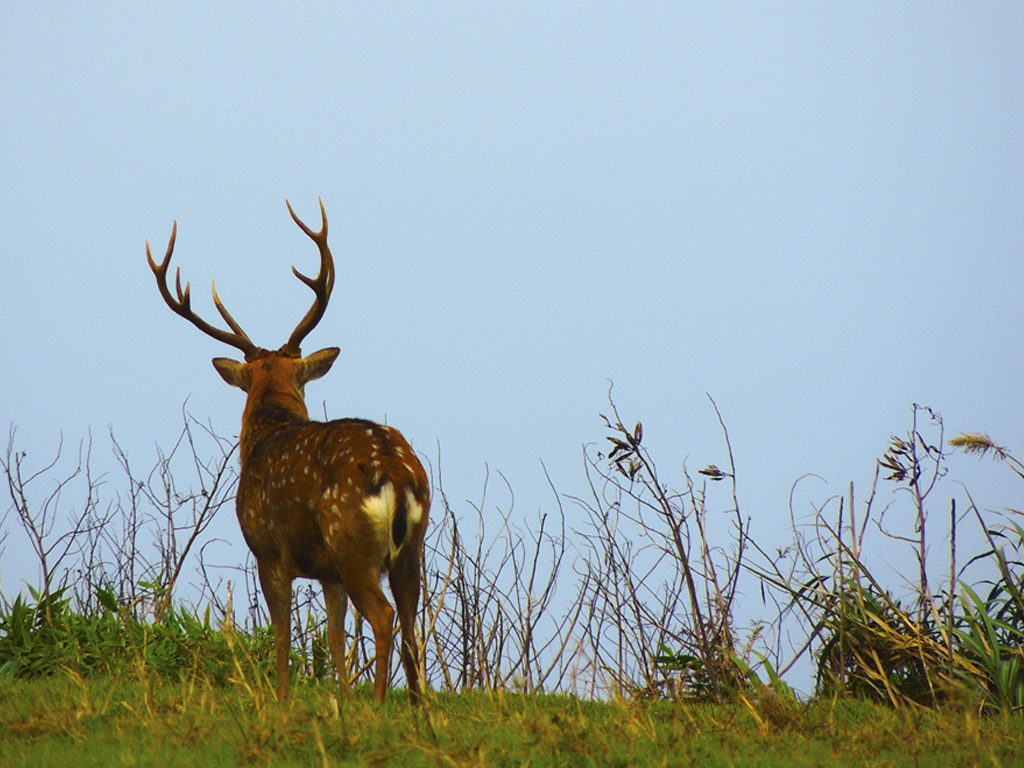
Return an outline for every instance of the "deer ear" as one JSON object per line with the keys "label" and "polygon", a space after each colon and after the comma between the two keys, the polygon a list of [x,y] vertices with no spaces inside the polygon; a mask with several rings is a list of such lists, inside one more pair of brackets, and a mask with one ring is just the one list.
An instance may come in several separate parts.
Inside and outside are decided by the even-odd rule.
{"label": "deer ear", "polygon": [[301,382],[304,383],[322,377],[328,372],[340,353],[340,349],[336,347],[329,347],[313,353],[302,359],[303,370],[302,368]]}
{"label": "deer ear", "polygon": [[229,384],[237,387],[247,392],[251,381],[251,377],[247,365],[228,358],[214,358],[212,362],[215,368],[222,378]]}

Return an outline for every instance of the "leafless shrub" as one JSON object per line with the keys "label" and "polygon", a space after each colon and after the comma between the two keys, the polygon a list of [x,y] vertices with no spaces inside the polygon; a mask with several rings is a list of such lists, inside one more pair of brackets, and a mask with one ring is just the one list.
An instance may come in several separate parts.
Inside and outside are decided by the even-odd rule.
{"label": "leafless shrub", "polygon": [[450,690],[481,688],[488,690],[512,688],[529,692],[560,689],[569,671],[565,654],[580,612],[578,607],[561,616],[552,610],[558,596],[558,586],[567,551],[564,511],[555,493],[558,514],[553,523],[550,515],[541,512],[534,528],[516,520],[514,494],[506,479],[499,473],[507,499],[507,506],[494,508],[498,531],[490,532],[487,525],[488,484],[486,480],[479,503],[467,503],[471,521],[475,522],[474,545],[466,546],[462,523],[443,491],[437,494],[434,520],[426,546],[425,589],[421,631],[427,639],[424,665],[427,678]]}
{"label": "leafless shrub", "polygon": [[[125,490],[116,490],[105,502],[101,494],[106,476],[94,475],[91,437],[79,447],[76,466],[54,481],[51,476],[61,463],[62,443],[53,459],[34,472],[27,469],[27,453],[15,448],[15,432],[12,428],[5,457],[0,462],[6,477],[11,506],[26,535],[40,567],[42,594],[47,598],[54,587],[69,586],[77,608],[88,613],[98,609],[98,588],[110,589],[121,604],[139,618],[148,613],[158,622],[170,604],[177,584],[191,552],[219,510],[233,498],[236,477],[232,460],[233,443],[215,435],[183,409],[183,427],[169,453],[159,449],[156,464],[144,475],[136,473],[113,433],[110,438],[114,461],[124,477]],[[66,505],[64,495],[73,490],[83,495],[79,505]],[[212,448],[213,459],[203,457]]]}
{"label": "leafless shrub", "polygon": [[[582,563],[588,587],[584,593],[584,618],[581,625],[586,650],[616,694],[653,695],[720,696],[736,686],[740,673],[733,660],[737,642],[733,626],[733,605],[749,536],[749,522],[740,513],[736,490],[736,471],[726,429],[715,404],[711,401],[723,430],[729,471],[722,471],[712,464],[699,472],[705,479],[698,485],[683,465],[684,491],[673,490],[663,479],[654,460],[643,443],[642,424],[627,429],[613,401],[609,398],[612,416],[604,418],[611,450],[606,453],[589,448],[584,450],[584,464],[592,495],[575,501],[586,514],[589,526],[578,532],[585,548]],[[714,541],[708,524],[707,483],[728,479],[731,485],[732,540],[728,547]]]}
{"label": "leafless shrub", "polygon": [[[5,455],[0,461],[5,476],[12,509],[27,538],[39,566],[41,585],[40,592],[50,619],[50,593],[66,584],[70,574],[67,561],[89,534],[108,520],[110,515],[101,516],[98,490],[101,479],[93,476],[90,461],[92,445],[91,435],[79,445],[76,464],[69,470],[59,470],[63,448],[62,438],[53,459],[34,471],[27,464],[27,453],[15,447],[16,431],[12,426]],[[73,491],[83,494],[79,502],[66,512],[64,508],[65,494]],[[58,473],[56,478],[51,475],[54,470]]]}

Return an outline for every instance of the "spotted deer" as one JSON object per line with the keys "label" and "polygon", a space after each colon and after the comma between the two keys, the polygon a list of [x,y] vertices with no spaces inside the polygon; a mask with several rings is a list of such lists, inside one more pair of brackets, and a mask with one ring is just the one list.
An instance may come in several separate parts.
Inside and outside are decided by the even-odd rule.
{"label": "spotted deer", "polygon": [[420,565],[430,502],[429,481],[411,446],[395,428],[360,419],[310,421],[304,399],[304,384],[326,374],[341,351],[333,346],[303,357],[299,346],[324,315],[335,281],[334,262],[327,242],[328,220],[321,200],[322,229],[314,233],[285,202],[296,225],[317,244],[320,256],[320,273],[313,279],[292,268],[294,275],[315,293],[314,302],[283,346],[273,351],[256,346],[222,304],[213,285],[213,302],[230,330],[211,325],[192,312],[189,282],[183,286],[177,269],[174,296],[167,285],[167,274],[178,229],[175,221],[163,261],[157,265],[146,242],[147,259],[162,298],[171,309],[210,336],[243,352],[244,362],[215,357],[213,365],[224,380],[247,393],[240,435],[240,475],[237,496],[237,514],[243,537],[255,557],[259,579],[270,614],[276,651],[277,697],[288,698],[292,582],[297,576],[319,580],[324,590],[328,640],[343,691],[346,687],[344,619],[348,598],[373,629],[375,652],[374,695],[383,702],[387,688],[395,612],[380,586],[386,571],[402,631],[401,656],[412,702],[418,703],[421,695],[415,622],[420,590]]}

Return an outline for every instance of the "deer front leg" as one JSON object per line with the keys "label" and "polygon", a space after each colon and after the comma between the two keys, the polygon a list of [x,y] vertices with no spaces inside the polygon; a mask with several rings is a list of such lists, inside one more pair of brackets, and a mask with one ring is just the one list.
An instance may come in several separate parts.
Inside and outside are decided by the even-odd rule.
{"label": "deer front leg", "polygon": [[289,670],[292,581],[291,575],[274,563],[258,562],[258,574],[265,600],[268,606],[274,638],[277,678],[277,698],[281,701],[287,699],[289,691]]}
{"label": "deer front leg", "polygon": [[327,639],[335,664],[340,688],[343,696],[348,693],[348,670],[345,655],[346,644],[344,623],[348,599],[344,589],[341,584],[323,584],[323,588],[327,618]]}

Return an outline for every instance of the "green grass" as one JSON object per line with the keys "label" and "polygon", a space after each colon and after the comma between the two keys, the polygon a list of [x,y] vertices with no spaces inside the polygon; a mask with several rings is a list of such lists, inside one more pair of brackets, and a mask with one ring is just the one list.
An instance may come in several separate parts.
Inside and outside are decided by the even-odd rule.
{"label": "green grass", "polygon": [[570,697],[472,693],[429,695],[422,711],[411,710],[402,691],[392,692],[383,708],[371,702],[368,689],[359,689],[339,704],[333,686],[314,684],[297,685],[293,699],[281,705],[273,699],[269,686],[219,685],[203,680],[175,682],[152,676],[136,679],[67,676],[0,680],[0,765],[6,766],[327,765],[397,765],[403,768],[442,765],[620,766],[645,765],[757,766],[852,765],[1007,766],[1024,764],[1024,718],[1018,714],[977,718],[972,708],[899,709],[863,702],[820,703],[804,706],[770,696],[746,705],[645,702],[619,703],[582,702]]}

